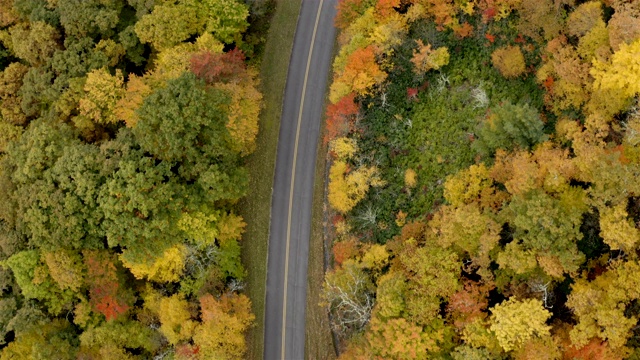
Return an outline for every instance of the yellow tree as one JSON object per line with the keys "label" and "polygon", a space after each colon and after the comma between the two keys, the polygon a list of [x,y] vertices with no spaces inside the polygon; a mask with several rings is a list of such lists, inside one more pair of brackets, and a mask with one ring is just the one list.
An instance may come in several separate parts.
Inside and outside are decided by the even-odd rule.
{"label": "yellow tree", "polygon": [[191,315],[189,311],[189,303],[180,295],[176,294],[169,297],[164,297],[159,300],[158,307],[158,315],[161,323],[160,330],[162,334],[166,337],[170,344],[174,345],[182,341],[186,341],[190,340],[197,323],[191,319]]}
{"label": "yellow tree", "polygon": [[452,249],[462,257],[469,255],[474,267],[480,267],[478,274],[491,278],[489,267],[491,260],[489,254],[495,247],[500,239],[501,225],[486,215],[482,213],[476,204],[471,204],[458,207],[446,206],[439,209],[428,226],[430,231],[428,237],[434,240],[440,247]]}
{"label": "yellow tree", "polygon": [[202,323],[195,328],[193,341],[199,348],[198,359],[242,359],[246,349],[244,332],[253,324],[255,317],[251,312],[251,302],[245,295],[229,294],[222,295],[218,300],[208,293],[200,299]]}
{"label": "yellow tree", "polygon": [[142,77],[137,76],[134,74],[130,74],[126,86],[126,91],[116,104],[114,113],[118,119],[124,121],[127,127],[134,127],[138,121],[138,117],[136,111],[142,104],[145,97],[152,93],[151,87],[147,85]]}
{"label": "yellow tree", "polygon": [[27,119],[21,108],[21,103],[22,99],[18,92],[23,84],[23,78],[29,69],[28,67],[19,62],[15,62],[8,65],[0,75],[0,114],[4,121],[17,125],[20,125],[25,123]]}
{"label": "yellow tree", "polygon": [[525,68],[526,66],[524,57],[519,46],[507,46],[496,49],[492,54],[491,57],[494,67],[498,69],[503,76],[507,78],[514,78],[519,76],[525,72]]}
{"label": "yellow tree", "polygon": [[578,279],[572,286],[572,291],[568,298],[567,305],[573,312],[578,322],[570,332],[571,341],[576,348],[580,348],[588,344],[591,339],[597,337],[607,342],[612,349],[619,349],[626,343],[631,334],[631,330],[636,324],[638,320],[637,316],[626,317],[625,310],[630,303],[640,297],[640,279],[637,275],[640,270],[640,266],[635,260],[623,263],[613,262],[611,268],[591,281],[585,278]]}
{"label": "yellow tree", "polygon": [[630,44],[623,43],[618,50],[612,55],[610,62],[606,63],[598,60],[594,61],[593,67],[590,72],[595,79],[594,83],[595,89],[610,90],[621,90],[621,95],[627,97],[633,97],[640,92],[640,84],[637,80],[640,76],[640,39]]}
{"label": "yellow tree", "polygon": [[450,55],[446,47],[441,47],[437,49],[432,49],[430,44],[425,44],[420,40],[416,40],[418,48],[413,51],[413,55],[411,61],[414,65],[414,73],[421,75],[430,70],[437,70],[449,63]]}
{"label": "yellow tree", "polygon": [[508,300],[497,305],[491,308],[491,324],[490,329],[494,332],[501,347],[506,351],[516,350],[525,344],[526,342],[535,337],[543,337],[549,335],[550,326],[546,325],[546,322],[552,314],[544,308],[542,302],[536,299],[527,299],[519,302],[514,296]]}
{"label": "yellow tree", "polygon": [[634,225],[632,220],[627,217],[626,204],[623,203],[615,206],[600,209],[600,233],[605,243],[609,245],[612,250],[622,250],[629,253],[635,249],[640,239],[640,231]]}
{"label": "yellow tree", "polygon": [[164,251],[161,257],[155,259],[150,263],[140,262],[142,263],[134,263],[129,261],[123,256],[120,258],[124,266],[128,268],[137,279],[147,279],[151,281],[162,282],[176,282],[180,280],[184,269],[185,258],[187,254],[186,246],[179,244]]}
{"label": "yellow tree", "polygon": [[111,124],[118,121],[116,114],[116,106],[119,100],[124,96],[125,92],[123,87],[124,81],[121,71],[117,70],[115,76],[110,74],[106,68],[102,68],[88,73],[86,82],[84,86],[85,95],[79,100],[79,109],[80,117],[91,121],[98,124]]}
{"label": "yellow tree", "polygon": [[345,213],[352,209],[355,205],[363,199],[371,186],[379,186],[383,184],[379,177],[378,172],[376,168],[363,166],[353,171],[349,171],[349,167],[345,161],[337,160],[332,165],[330,169],[328,192],[328,200],[333,209],[337,210],[338,212]]}
{"label": "yellow tree", "polygon": [[370,45],[365,48],[355,50],[347,59],[345,67],[341,73],[337,73],[333,83],[330,89],[330,101],[334,103],[338,102],[341,98],[353,91],[361,95],[366,95],[374,85],[379,85],[386,79],[387,75],[380,67],[376,61],[375,55],[376,51],[375,46]]}
{"label": "yellow tree", "polygon": [[249,71],[249,76],[247,76],[247,80],[239,83],[231,82],[224,84],[217,84],[216,86],[221,89],[225,90],[231,95],[231,101],[228,106],[228,120],[226,126],[230,133],[233,140],[232,147],[243,155],[247,155],[251,153],[255,150],[255,142],[258,131],[258,119],[262,105],[262,94],[257,90],[258,82],[255,71]]}

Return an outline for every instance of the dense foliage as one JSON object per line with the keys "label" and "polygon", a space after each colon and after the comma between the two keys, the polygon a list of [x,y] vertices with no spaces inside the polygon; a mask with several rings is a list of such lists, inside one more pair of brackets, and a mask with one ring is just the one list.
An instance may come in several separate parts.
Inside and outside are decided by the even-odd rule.
{"label": "dense foliage", "polygon": [[249,299],[239,291],[245,272],[240,262],[240,238],[246,223],[234,211],[234,204],[245,194],[248,181],[242,158],[254,150],[262,97],[257,88],[257,72],[246,64],[245,55],[259,51],[260,41],[254,33],[246,36],[251,7],[238,0],[149,0],[17,0],[0,2],[0,268],[0,359],[241,359],[245,350],[244,331],[254,323]]}
{"label": "dense foliage", "polygon": [[338,5],[339,51],[335,61],[327,119],[330,167],[328,197],[332,210],[333,268],[327,272],[323,296],[342,341],[341,359],[635,359],[640,357],[640,291],[640,190],[639,113],[640,79],[640,2],[620,0],[341,0]]}

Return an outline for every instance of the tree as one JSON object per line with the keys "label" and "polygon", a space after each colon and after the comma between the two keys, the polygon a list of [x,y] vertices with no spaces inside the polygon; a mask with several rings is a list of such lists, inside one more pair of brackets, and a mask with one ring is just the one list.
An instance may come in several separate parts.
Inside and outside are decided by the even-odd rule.
{"label": "tree", "polygon": [[336,103],[327,105],[326,117],[327,115],[324,142],[327,143],[337,137],[346,135],[352,130],[354,117],[358,115],[359,111],[359,107],[355,102],[355,94],[352,93],[343,97]]}
{"label": "tree", "polygon": [[519,1],[515,6],[519,16],[519,20],[517,28],[520,33],[537,41],[554,39],[553,38],[558,36],[562,29],[563,24],[561,20],[560,9],[552,0],[542,0],[537,2],[523,1]]}
{"label": "tree", "polygon": [[567,32],[571,35],[580,37],[585,35],[593,28],[602,21],[603,12],[601,3],[597,1],[589,1],[579,5],[574,11],[572,11],[569,15],[566,26]]}
{"label": "tree", "polygon": [[640,268],[636,260],[622,263],[613,263],[613,268],[596,277],[593,281],[589,281],[585,278],[578,279],[572,286],[572,290],[566,305],[572,310],[579,323],[570,331],[571,341],[576,348],[581,348],[585,346],[595,337],[606,341],[611,349],[618,349],[626,343],[632,329],[637,322],[637,316],[625,316],[625,309],[630,302],[639,298],[637,273]]}
{"label": "tree", "polygon": [[621,47],[622,44],[629,44],[640,38],[640,25],[637,20],[640,15],[640,8],[635,4],[622,1],[615,1],[613,5],[615,10],[611,18],[608,22],[607,27],[609,34],[609,42],[613,51],[618,51]]}
{"label": "tree", "polygon": [[41,259],[41,253],[37,250],[28,250],[16,253],[3,262],[2,266],[10,268],[20,289],[21,292],[25,299],[36,299],[42,301],[50,313],[56,315],[60,314],[65,310],[70,310],[74,299],[74,292],[68,289],[62,290],[50,276],[46,265]]}
{"label": "tree", "polygon": [[345,213],[352,209],[355,205],[363,199],[371,186],[378,186],[382,184],[381,180],[379,179],[377,169],[373,167],[362,167],[352,172],[348,172],[348,165],[343,161],[338,160],[334,162],[330,169],[329,180],[328,201],[333,208],[341,213]]}
{"label": "tree", "polygon": [[48,268],[49,274],[56,283],[62,290],[69,289],[77,293],[84,285],[84,273],[86,270],[83,263],[81,254],[75,251],[63,250],[59,250],[54,252],[48,252],[41,254]]}
{"label": "tree", "polygon": [[226,117],[222,107],[227,101],[226,95],[219,91],[204,89],[202,82],[198,81],[193,74],[185,74],[179,78],[168,82],[166,87],[158,89],[146,98],[138,111],[139,121],[133,129],[133,133],[143,150],[164,161],[184,163],[186,165],[196,166],[198,162],[204,160],[204,164],[210,163],[212,159],[234,160],[236,155],[230,148],[232,140],[225,126]]}
{"label": "tree", "polygon": [[335,23],[338,28],[343,29],[353,23],[355,19],[362,15],[366,9],[370,8],[375,2],[375,0],[340,0],[337,5],[337,14],[335,19]]}
{"label": "tree", "polygon": [[[510,224],[514,229],[513,235],[514,241],[507,245],[504,252],[499,254],[497,261],[500,266],[512,269],[520,274],[533,270],[532,264],[535,268],[536,261],[548,275],[555,277],[562,277],[564,273],[572,273],[578,270],[584,259],[584,255],[578,251],[576,243],[583,236],[580,230],[583,214],[587,209],[584,189],[573,188],[556,199],[540,191],[533,191],[524,196],[516,196],[504,210]],[[526,267],[520,262],[525,254],[529,259]]]}
{"label": "tree", "polygon": [[230,94],[231,100],[227,108],[228,118],[226,126],[232,139],[231,144],[232,149],[243,155],[249,155],[255,150],[258,127],[259,116],[262,105],[262,95],[257,89],[258,81],[254,74],[241,83],[217,84],[217,88],[224,90]]}
{"label": "tree", "polygon": [[239,40],[239,35],[245,31],[249,25],[247,21],[249,13],[248,6],[238,0],[206,0],[200,3],[200,8],[199,15],[206,19],[205,27],[207,31],[212,33],[216,38],[225,43],[229,44]]}
{"label": "tree", "polygon": [[488,299],[489,291],[493,288],[492,284],[483,284],[470,281],[466,281],[462,289],[455,293],[451,296],[447,305],[447,314],[451,317],[453,325],[458,329],[464,329],[468,324],[472,323],[478,319],[484,320],[487,315],[486,310],[489,304]]}
{"label": "tree", "polygon": [[189,305],[187,301],[183,299],[181,295],[174,295],[170,297],[164,297],[159,300],[158,313],[161,324],[160,330],[167,339],[170,344],[174,345],[182,341],[186,341],[190,340],[197,323],[191,319],[191,315],[188,308]]}
{"label": "tree", "polygon": [[632,80],[640,75],[640,44],[640,39],[629,45],[625,43],[621,45],[618,51],[613,54],[609,63],[603,63],[602,61],[596,60],[590,72],[594,79],[594,88],[605,90],[621,90],[621,95],[627,97],[633,97],[640,92],[640,85],[636,82]]}
{"label": "tree", "polygon": [[140,19],[135,25],[135,32],[142,43],[149,43],[158,50],[163,50],[171,47],[202,31],[204,26],[198,12],[199,10],[194,1],[182,1],[177,4],[164,4],[154,6],[151,13],[143,16]]}
{"label": "tree", "polygon": [[115,76],[111,75],[105,67],[101,69],[89,72],[84,87],[85,94],[79,101],[79,116],[84,117],[97,124],[111,124],[117,122],[116,111],[116,106],[119,100],[124,96],[125,92],[123,87],[124,81],[121,71],[117,70]]}
{"label": "tree", "polygon": [[567,43],[566,37],[561,36],[548,42],[545,47],[544,53],[547,59],[537,72],[537,80],[541,83],[547,84],[547,92],[545,96],[545,101],[554,113],[559,114],[564,110],[572,108],[578,109],[589,100],[592,79],[589,75],[590,64],[583,62],[575,48]]}
{"label": "tree", "polygon": [[427,359],[427,352],[439,349],[433,340],[428,338],[420,326],[412,323],[403,318],[395,319],[391,319],[384,321],[374,318],[371,323],[369,331],[367,332],[368,344],[372,352],[376,358],[395,359]]}
{"label": "tree", "polygon": [[27,331],[18,336],[15,341],[11,342],[0,354],[0,359],[4,360],[23,359],[35,359],[56,358],[62,360],[74,360],[78,351],[77,346],[73,340],[73,330],[70,323],[65,320],[56,319],[40,326],[32,327]]}
{"label": "tree", "polygon": [[121,279],[122,275],[115,256],[105,251],[86,250],[83,253],[87,275],[86,280],[89,287],[89,299],[93,310],[104,315],[107,321],[116,319],[127,312],[133,304],[133,296],[124,287]]}
{"label": "tree", "polygon": [[111,36],[120,19],[120,14],[125,4],[123,0],[104,1],[96,0],[58,0],[56,3],[56,9],[60,15],[60,23],[64,29],[66,35],[79,38],[87,36],[94,37],[101,35],[105,37]]}
{"label": "tree", "polygon": [[399,317],[405,312],[405,296],[407,284],[402,273],[395,271],[383,275],[379,278],[377,284],[375,314],[383,318],[392,318]]}
{"label": "tree", "polygon": [[479,153],[488,156],[492,155],[499,148],[510,150],[517,148],[526,149],[531,147],[544,139],[543,124],[536,109],[527,104],[513,104],[508,101],[492,109],[486,120],[481,124],[478,130],[478,138],[472,145]]}
{"label": "tree", "polygon": [[199,347],[198,358],[203,359],[240,359],[245,354],[246,348],[244,333],[253,323],[255,317],[251,312],[251,302],[245,295],[225,294],[218,300],[208,294],[200,298],[200,302],[202,323],[196,327],[193,339],[195,345]]}
{"label": "tree", "polygon": [[356,153],[358,149],[356,140],[354,139],[344,137],[340,137],[332,140],[329,145],[329,150],[333,156],[339,160],[346,160],[352,157]]}
{"label": "tree", "polygon": [[98,149],[82,143],[75,139],[71,129],[64,125],[53,127],[43,121],[36,121],[29,129],[8,151],[13,166],[12,181],[16,187],[14,195],[17,202],[18,228],[30,236],[30,244],[49,250],[64,248],[97,248],[102,246],[102,231],[100,227],[102,216],[97,203],[97,191],[104,182],[102,162]]}
{"label": "tree", "polygon": [[407,318],[416,323],[426,325],[436,318],[442,301],[446,301],[460,288],[459,277],[461,266],[457,255],[453,252],[433,245],[416,247],[415,240],[408,240],[398,255],[402,271],[408,280],[406,298]]}
{"label": "tree", "polygon": [[501,226],[489,216],[482,214],[475,204],[457,207],[445,206],[440,208],[429,224],[428,238],[432,239],[435,243],[444,248],[452,249],[462,257],[470,256],[473,267],[481,267],[478,271],[479,275],[491,277],[489,267],[491,260],[489,254],[498,244],[500,237]]}
{"label": "tree", "polygon": [[144,98],[152,93],[151,87],[146,84],[143,78],[139,77],[134,74],[130,74],[126,86],[126,90],[117,102],[115,108],[114,113],[118,119],[124,121],[128,128],[135,127],[139,119],[137,112],[138,108],[142,105]]}
{"label": "tree", "polygon": [[550,327],[545,324],[552,314],[544,308],[541,301],[534,299],[527,299],[519,302],[515,297],[511,297],[510,299],[491,308],[491,324],[490,329],[495,333],[500,345],[505,351],[509,351],[517,349],[524,345],[529,340],[536,336],[541,337],[549,335]]}
{"label": "tree", "polygon": [[230,82],[237,79],[247,79],[248,75],[246,65],[244,64],[245,56],[243,52],[237,48],[227,52],[221,53],[217,53],[209,51],[204,51],[193,55],[190,59],[190,69],[198,78],[203,80],[208,84],[212,84],[220,82]]}
{"label": "tree", "polygon": [[187,251],[184,245],[178,244],[164,251],[162,255],[154,259],[151,264],[144,262],[129,262],[126,258],[122,258],[123,265],[128,268],[137,279],[147,279],[151,281],[159,282],[163,283],[168,282],[178,282],[181,278],[183,274],[185,263],[185,259]]}
{"label": "tree", "polygon": [[538,337],[530,339],[521,346],[519,350],[515,352],[514,356],[516,360],[557,360],[562,359],[562,355],[560,349],[551,336],[545,336],[543,337]]}
{"label": "tree", "polygon": [[629,253],[635,249],[640,238],[640,231],[635,227],[633,222],[629,218],[624,203],[611,208],[608,207],[600,210],[600,233],[605,243],[609,245],[612,250],[621,250]]}
{"label": "tree", "polygon": [[18,15],[13,7],[13,1],[9,0],[2,0],[0,3],[0,28],[4,28],[10,26],[18,20]]}
{"label": "tree", "polygon": [[178,183],[171,171],[172,163],[162,161],[158,163],[152,158],[144,156],[142,152],[135,150],[119,159],[116,169],[101,188],[98,197],[98,203],[104,214],[104,219],[101,225],[105,233],[109,247],[119,246],[127,250],[123,255],[128,263],[142,263],[151,262],[180,240],[180,232],[175,225],[183,205],[182,195],[185,191],[183,185]]}
{"label": "tree", "polygon": [[602,341],[598,338],[594,338],[586,345],[580,348],[570,347],[565,352],[565,358],[584,360],[620,360],[624,359],[624,355],[610,349],[607,343]]}
{"label": "tree", "polygon": [[21,102],[22,100],[18,93],[23,84],[22,80],[29,68],[18,61],[10,64],[5,68],[0,77],[0,98],[1,102],[0,107],[0,114],[3,121],[11,124],[20,125],[25,124],[27,119],[21,108]]}
{"label": "tree", "polygon": [[360,330],[368,323],[374,303],[373,292],[373,285],[369,276],[353,261],[347,260],[341,267],[327,273],[325,277],[322,296],[324,303],[334,315],[333,326],[339,331],[344,334],[348,334]]}
{"label": "tree", "polygon": [[413,51],[413,56],[410,61],[414,64],[414,72],[419,75],[422,75],[430,70],[437,70],[449,63],[450,56],[447,47],[441,47],[437,49],[432,49],[430,44],[425,44],[420,40],[416,40],[418,48]]}
{"label": "tree", "polygon": [[57,30],[52,26],[44,22],[34,22],[27,25],[23,23],[14,26],[10,30],[13,47],[13,51],[17,57],[26,61],[33,66],[39,66],[45,64],[48,60],[59,47],[58,41],[60,36]]}
{"label": "tree", "polygon": [[79,337],[80,341],[80,346],[79,357],[85,356],[90,358],[127,359],[131,359],[134,353],[140,354],[144,357],[150,357],[160,346],[160,340],[157,332],[137,321],[111,321],[87,328]]}
{"label": "tree", "polygon": [[387,74],[381,70],[375,59],[375,49],[373,44],[363,49],[356,49],[347,59],[346,66],[342,72],[335,77],[330,89],[330,101],[335,104],[343,97],[354,91],[356,94],[365,95],[369,93],[371,87],[381,84],[386,78]]}
{"label": "tree", "polygon": [[519,76],[525,72],[525,62],[524,57],[519,46],[507,46],[496,49],[492,54],[491,57],[493,65],[497,68],[504,77],[509,78],[514,78]]}

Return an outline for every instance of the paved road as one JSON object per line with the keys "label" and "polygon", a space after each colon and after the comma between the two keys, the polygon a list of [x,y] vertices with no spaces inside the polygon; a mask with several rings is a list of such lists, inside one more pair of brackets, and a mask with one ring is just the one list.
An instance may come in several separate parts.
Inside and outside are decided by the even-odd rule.
{"label": "paved road", "polygon": [[303,360],[305,352],[305,316],[308,257],[316,151],[319,137],[319,132],[335,34],[333,23],[336,0],[302,0],[289,68],[281,120],[271,211],[271,218],[268,257],[265,321],[265,337],[264,360],[284,359],[291,360]]}

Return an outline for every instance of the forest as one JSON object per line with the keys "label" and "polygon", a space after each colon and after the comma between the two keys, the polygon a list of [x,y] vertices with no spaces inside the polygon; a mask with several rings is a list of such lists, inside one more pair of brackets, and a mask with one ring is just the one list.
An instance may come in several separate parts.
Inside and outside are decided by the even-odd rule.
{"label": "forest", "polygon": [[332,265],[325,276],[322,304],[330,311],[333,331],[339,340],[340,359],[545,360],[591,360],[640,359],[640,1],[625,0],[339,0],[336,24],[340,31],[326,116],[329,220]]}
{"label": "forest", "polygon": [[248,180],[243,158],[254,151],[262,100],[255,65],[263,40],[252,27],[256,17],[264,15],[266,2],[227,0],[0,0],[0,359],[241,359],[246,349],[244,332],[254,323],[250,300],[241,292],[246,272],[240,261],[240,238],[246,223],[237,213],[234,205],[246,194]]}

